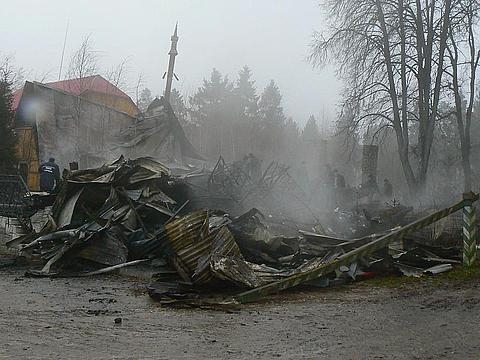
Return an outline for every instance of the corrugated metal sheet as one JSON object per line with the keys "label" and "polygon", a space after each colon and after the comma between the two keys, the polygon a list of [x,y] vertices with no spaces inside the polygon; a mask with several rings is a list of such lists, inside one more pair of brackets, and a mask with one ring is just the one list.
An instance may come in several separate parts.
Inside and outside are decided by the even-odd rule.
{"label": "corrugated metal sheet", "polygon": [[173,221],[165,226],[165,231],[172,248],[179,260],[175,263],[180,272],[186,272],[192,282],[198,284],[202,284],[210,282],[215,277],[210,267],[210,262],[214,255],[222,256],[235,255],[241,257],[240,251],[232,235],[226,226],[219,227],[215,226],[211,231],[209,224],[209,215],[207,211],[203,210],[199,210],[188,215],[180,219]]}

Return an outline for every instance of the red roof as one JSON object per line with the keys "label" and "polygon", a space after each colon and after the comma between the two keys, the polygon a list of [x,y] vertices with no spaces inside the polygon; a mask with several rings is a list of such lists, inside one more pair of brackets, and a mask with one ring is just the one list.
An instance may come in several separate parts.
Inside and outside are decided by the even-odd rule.
{"label": "red roof", "polygon": [[[87,91],[91,91],[104,94],[112,95],[129,99],[131,98],[116,86],[111,83],[99,75],[95,75],[82,78],[65,80],[55,82],[45,83],[45,85],[51,88],[67,92],[74,95],[79,96]],[[12,106],[13,110],[17,109],[23,94],[23,88],[16,90],[13,94]]]}
{"label": "red roof", "polygon": [[12,102],[12,108],[15,112],[18,107],[23,94],[23,88],[21,88],[13,92],[12,97],[13,97]]}
{"label": "red roof", "polygon": [[44,84],[55,89],[61,90],[78,96],[87,91],[92,91],[105,94],[118,96],[120,97],[129,98],[129,96],[122,91],[117,87],[99,75],[95,75],[82,78],[65,80],[54,82]]}

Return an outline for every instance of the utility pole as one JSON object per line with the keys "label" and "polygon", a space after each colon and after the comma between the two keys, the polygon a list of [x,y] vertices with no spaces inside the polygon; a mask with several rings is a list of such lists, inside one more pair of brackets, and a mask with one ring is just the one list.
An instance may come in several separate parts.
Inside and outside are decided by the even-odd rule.
{"label": "utility pole", "polygon": [[167,79],[166,86],[164,94],[164,98],[169,102],[170,102],[170,98],[172,83],[174,75],[174,72],[175,58],[178,54],[177,47],[178,40],[179,38],[177,34],[177,32],[178,22],[175,27],[174,33],[171,38],[171,48],[168,54],[169,54],[170,58],[169,59],[169,63],[167,75]]}
{"label": "utility pole", "polygon": [[59,73],[58,79],[60,82],[61,78],[63,65],[65,49],[66,47],[68,30],[69,26],[69,20],[67,20],[67,23],[65,32],[64,41],[61,58]]}

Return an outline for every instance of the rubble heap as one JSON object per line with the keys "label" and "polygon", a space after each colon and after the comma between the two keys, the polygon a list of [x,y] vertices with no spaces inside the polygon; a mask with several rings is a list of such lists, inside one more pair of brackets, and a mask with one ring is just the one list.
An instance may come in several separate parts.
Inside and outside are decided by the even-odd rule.
{"label": "rubble heap", "polygon": [[[51,216],[41,230],[10,241],[9,246],[17,249],[21,255],[40,262],[43,267],[28,272],[34,276],[87,276],[108,272],[126,266],[144,263],[154,267],[159,274],[148,287],[150,295],[163,303],[202,303],[213,294],[235,293],[241,290],[255,289],[285,279],[308,273],[326,264],[332,264],[346,254],[361,249],[395,231],[412,209],[399,206],[389,208],[380,215],[364,210],[361,231],[351,231],[362,236],[345,239],[327,229],[320,233],[314,228],[306,228],[288,236],[278,231],[279,225],[272,223],[274,217],[265,217],[258,209],[252,209],[235,218],[224,211],[192,207],[168,168],[149,158],[127,160],[122,157],[114,162],[95,169],[71,171],[64,175],[64,183],[53,207]],[[409,247],[384,246],[342,266],[332,267],[332,271],[306,282],[311,285],[322,286],[394,270],[407,275],[420,276],[425,273],[437,273],[447,270],[460,260],[458,250],[424,246],[411,242]],[[374,233],[365,231],[365,222],[376,225]],[[354,215],[337,212],[339,218]],[[359,223],[358,218],[350,223]]]}

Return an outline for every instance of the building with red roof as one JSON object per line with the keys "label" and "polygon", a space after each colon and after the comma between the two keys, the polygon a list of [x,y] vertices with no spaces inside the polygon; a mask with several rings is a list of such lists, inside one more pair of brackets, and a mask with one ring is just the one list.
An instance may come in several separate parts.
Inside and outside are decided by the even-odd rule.
{"label": "building with red roof", "polygon": [[[57,81],[43,84],[45,86],[53,89],[62,91],[72,95],[78,96],[90,101],[106,106],[125,113],[131,116],[135,116],[140,112],[136,105],[128,95],[106,79],[99,75],[93,75],[87,77]],[[23,95],[23,88],[14,92],[12,106],[16,111]]]}
{"label": "building with red roof", "polygon": [[187,138],[169,103],[163,99],[154,102],[146,113],[141,114],[129,96],[99,75],[78,79],[68,80],[44,84],[27,81],[22,89],[14,94],[13,106],[15,110],[15,130],[17,134],[17,149],[18,169],[31,190],[37,190],[39,186],[39,164],[52,156],[61,168],[68,168],[70,163],[76,162],[81,169],[99,166],[121,155],[128,157],[148,156],[167,163],[182,163],[184,158],[201,159]]}

